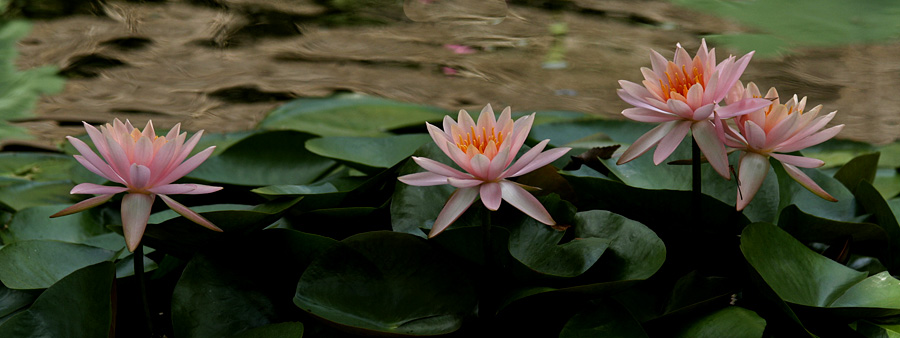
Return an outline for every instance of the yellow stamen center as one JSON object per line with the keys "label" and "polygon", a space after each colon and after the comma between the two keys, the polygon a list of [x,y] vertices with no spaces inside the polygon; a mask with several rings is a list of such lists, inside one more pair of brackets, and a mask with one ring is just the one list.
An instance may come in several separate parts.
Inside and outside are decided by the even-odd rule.
{"label": "yellow stamen center", "polygon": [[492,127],[489,134],[485,127],[482,127],[479,134],[473,126],[467,134],[458,134],[457,139],[459,140],[456,145],[465,153],[467,153],[471,146],[479,153],[484,154],[490,141],[494,141],[494,146],[493,153],[497,152],[504,139],[504,135],[501,133],[496,133]]}
{"label": "yellow stamen center", "polygon": [[664,83],[661,78],[659,81],[664,101],[677,96],[672,93],[679,95],[682,98],[686,98],[689,90],[694,84],[699,84],[705,89],[705,82],[702,69],[693,66],[689,73],[685,66],[682,66],[680,71],[674,63],[670,61],[667,66],[666,74],[667,83]]}

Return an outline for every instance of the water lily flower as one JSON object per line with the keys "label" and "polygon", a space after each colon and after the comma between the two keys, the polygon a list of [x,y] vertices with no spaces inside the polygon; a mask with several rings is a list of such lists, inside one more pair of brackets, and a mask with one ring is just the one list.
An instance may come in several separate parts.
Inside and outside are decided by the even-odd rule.
{"label": "water lily flower", "polygon": [[84,142],[71,136],[67,138],[80,154],[73,157],[90,171],[110,181],[124,185],[124,187],[82,183],[77,185],[71,190],[70,194],[98,194],[98,196],[84,200],[51,216],[57,217],[79,212],[106,202],[118,193],[127,192],[122,201],[121,210],[124,237],[129,251],[134,251],[139,244],[147,224],[154,200],[157,195],[173,210],[190,220],[215,231],[223,231],[203,217],[167,196],[173,194],[201,194],[210,193],[223,189],[219,187],[197,184],[176,184],[172,183],[194,169],[209,157],[215,147],[210,147],[185,160],[200,139],[202,130],[185,142],[186,133],[180,133],[180,124],[175,125],[166,136],[156,136],[151,120],[142,131],[134,128],[128,120],[124,123],[116,119],[112,125],[108,124],[98,129],[84,122],[85,128],[102,159]]}
{"label": "water lily flower", "polygon": [[[783,154],[801,150],[823,142],[837,135],[845,125],[838,125],[827,129],[820,130],[835,117],[836,111],[823,116],[818,115],[823,106],[819,105],[805,112],[806,97],[800,99],[795,95],[783,104],[779,102],[776,88],[771,88],[765,97],[775,100],[767,107],[742,116],[736,117],[734,121],[737,128],[722,124],[726,145],[743,151],[740,159],[738,172],[739,188],[736,209],[741,210],[747,206],[756,194],[766,176],[769,166],[769,156],[778,159],[789,176],[816,195],[830,201],[838,201],[821,188],[808,176],[797,168],[816,168],[825,164],[822,160],[807,157]],[[757,87],[752,81],[744,89],[740,83],[735,85],[735,91],[729,95],[729,100],[751,97],[762,97]]]}
{"label": "water lily flower", "polygon": [[736,60],[733,55],[716,65],[715,49],[708,50],[704,39],[693,60],[678,43],[673,61],[668,61],[656,51],[651,51],[652,69],[640,68],[644,77],[643,86],[629,81],[619,80],[621,89],[617,90],[619,97],[635,107],[626,109],[621,113],[630,119],[642,122],[661,123],[633,143],[621,156],[617,164],[626,163],[644,154],[651,148],[657,146],[652,159],[657,165],[668,158],[690,130],[701,151],[715,170],[726,179],[730,179],[727,157],[724,146],[717,135],[712,119],[714,114],[725,119],[745,114],[766,107],[771,102],[760,98],[750,98],[731,103],[726,106],[718,106],[743,73],[753,54],[749,53]]}
{"label": "water lily flower", "polygon": [[426,186],[449,184],[458,188],[451,196],[433,224],[429,237],[436,236],[462,215],[480,195],[482,201],[489,210],[497,210],[503,199],[529,216],[547,225],[555,225],[555,221],[537,199],[519,185],[506,179],[528,173],[552,162],[567,153],[571,148],[557,148],[543,151],[550,140],[543,140],[521,156],[516,162],[512,163],[527,138],[536,114],[522,117],[515,121],[511,119],[510,107],[504,108],[498,120],[489,104],[482,109],[477,124],[465,110],[460,110],[457,121],[446,115],[443,121],[443,130],[426,123],[430,135],[441,150],[461,168],[465,173],[429,158],[411,157],[415,162],[427,171],[398,177],[400,181],[409,185]]}

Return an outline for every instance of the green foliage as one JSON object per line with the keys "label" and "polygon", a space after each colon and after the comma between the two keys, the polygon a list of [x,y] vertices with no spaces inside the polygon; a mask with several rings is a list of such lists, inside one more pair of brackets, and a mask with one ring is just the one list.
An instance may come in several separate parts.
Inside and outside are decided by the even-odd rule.
{"label": "green foliage", "polygon": [[[488,211],[478,199],[452,226],[434,238],[425,237],[455,187],[444,185],[422,187],[403,184],[396,177],[422,171],[410,154],[456,166],[424,133],[424,120],[439,123],[444,113],[440,109],[352,95],[320,99],[300,99],[280,107],[254,131],[206,135],[198,147],[219,146],[213,156],[179,183],[199,182],[225,187],[212,195],[172,195],[223,229],[222,234],[197,225],[161,205],[155,206],[143,238],[145,271],[152,290],[151,309],[171,314],[171,323],[161,323],[163,334],[176,337],[220,337],[415,335],[476,336],[486,331],[497,336],[736,336],[788,336],[837,335],[889,336],[898,330],[885,321],[900,314],[900,281],[896,280],[900,251],[900,183],[894,184],[900,162],[892,148],[828,142],[806,152],[840,163],[804,171],[840,202],[827,202],[798,185],[775,161],[753,202],[742,213],[735,210],[737,182],[724,180],[703,163],[702,216],[693,216],[688,166],[651,163],[649,155],[620,166],[612,159],[588,159],[591,165],[560,172],[568,156],[518,181],[541,188],[534,193],[558,223],[554,228],[540,224],[506,203],[491,214],[490,246],[485,248],[482,224]],[[115,291],[117,316],[134,308],[132,255],[123,246],[119,197],[83,213],[51,219],[47,217],[85,196],[68,194],[76,183],[107,184],[67,156],[27,153],[0,153],[0,328],[0,335],[68,336],[69,329],[109,333],[111,278],[119,278]],[[575,112],[540,112],[527,144],[550,138],[552,146],[578,147],[569,154],[578,155],[591,147],[632,143],[651,126],[639,123],[602,120]],[[690,157],[686,146],[673,154],[673,161]],[[69,313],[68,317],[46,305],[52,301]]]}

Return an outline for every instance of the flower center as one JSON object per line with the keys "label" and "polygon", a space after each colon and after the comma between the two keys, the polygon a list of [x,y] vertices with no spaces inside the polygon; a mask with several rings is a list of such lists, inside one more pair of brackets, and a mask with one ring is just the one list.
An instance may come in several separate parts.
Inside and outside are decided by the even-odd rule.
{"label": "flower center", "polygon": [[[468,153],[469,149],[473,148],[477,153],[486,154],[486,149],[488,154],[492,154],[496,154],[504,139],[504,135],[501,133],[496,133],[492,127],[489,134],[486,128],[482,127],[480,133],[476,132],[476,128],[472,127],[469,132],[464,135],[460,134],[456,135],[458,140],[457,145],[464,153]],[[491,145],[492,149],[487,147]],[[494,157],[490,155],[489,158]]]}
{"label": "flower center", "polygon": [[673,62],[669,61],[667,67],[665,74],[667,79],[667,84],[660,79],[660,87],[665,101],[671,98],[682,100],[686,100],[687,94],[690,88],[695,84],[699,84],[705,89],[705,83],[702,69],[693,66],[690,72],[683,65],[680,70]]}

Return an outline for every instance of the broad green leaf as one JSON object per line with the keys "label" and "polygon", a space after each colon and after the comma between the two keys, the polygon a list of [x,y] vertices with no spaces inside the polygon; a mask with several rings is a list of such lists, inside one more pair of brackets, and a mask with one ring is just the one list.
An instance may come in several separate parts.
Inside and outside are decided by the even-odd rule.
{"label": "broad green leaf", "polygon": [[900,338],[900,325],[877,324],[867,321],[859,321],[857,324],[856,330],[866,338]]}
{"label": "broad green leaf", "polygon": [[880,153],[876,152],[855,157],[840,168],[838,172],[834,174],[834,178],[841,182],[851,193],[855,193],[855,190],[860,181],[866,181],[870,183],[874,182],[879,161]]}
{"label": "broad green leaf", "polygon": [[596,263],[594,269],[603,276],[600,280],[609,281],[646,279],[655,273],[662,265],[666,258],[666,249],[664,244],[654,232],[639,222],[631,220],[623,216],[604,210],[593,210],[576,213],[575,236],[579,238],[604,238],[610,241],[608,248]]}
{"label": "broad green leaf", "polygon": [[612,337],[630,338],[649,337],[640,324],[627,310],[615,301],[610,299],[607,299],[602,301],[596,302],[589,308],[578,313],[568,320],[559,335],[560,338],[573,338]]}
{"label": "broad green leaf", "polygon": [[303,336],[304,330],[303,324],[299,322],[287,322],[283,323],[270,324],[247,330],[230,337],[233,338],[269,338],[273,337],[292,338],[299,338]]}
{"label": "broad green leaf", "polygon": [[884,308],[897,309],[900,313],[900,281],[892,277],[889,272],[884,271],[867,278],[859,283],[853,286],[830,304],[830,307],[853,307],[876,308]]}
{"label": "broad green leaf", "polygon": [[411,134],[381,137],[327,137],[311,139],[306,142],[306,149],[321,156],[338,160],[363,171],[370,172],[377,172],[379,168],[389,168],[413,154],[419,147],[427,142],[433,142],[429,134]]}
{"label": "broad green leaf", "polygon": [[[449,185],[427,186],[413,186],[397,181],[395,191],[391,200],[391,217],[393,231],[411,234],[425,238],[427,233],[421,229],[430,229],[434,221],[455,188]],[[425,143],[412,155],[427,158],[452,166],[456,166],[434,143]],[[412,160],[408,160],[399,170],[398,175],[400,176],[425,171]],[[451,226],[460,226],[464,224],[462,217]]]}
{"label": "broad green leaf", "polygon": [[550,139],[550,144],[556,146],[568,146],[589,140],[609,140],[620,143],[632,143],[643,134],[653,128],[653,124],[622,120],[609,120],[592,118],[573,121],[554,122],[534,126],[529,134],[529,138],[536,140]]}
{"label": "broad green leaf", "polygon": [[889,259],[885,261],[889,269],[893,270],[900,269],[900,222],[889,204],[885,201],[874,187],[866,181],[861,181],[856,190],[856,197],[863,208],[874,216],[875,222],[883,228],[887,234],[890,254]]}
{"label": "broad green leaf", "polygon": [[438,335],[456,331],[462,324],[464,319],[473,313],[476,302],[473,284],[466,276],[423,239],[407,234],[378,231],[354,235],[333,246],[321,254],[304,273],[297,286],[294,302],[298,307],[316,316],[355,331],[369,331],[402,335]]}
{"label": "broad green leaf", "polygon": [[676,333],[674,337],[697,338],[708,337],[713,338],[724,337],[743,338],[741,337],[752,338],[762,337],[766,326],[766,321],[753,311],[743,308],[735,306],[729,306],[705,316],[687,325]]}
{"label": "broad green leaf", "polygon": [[271,131],[256,134],[245,138],[235,143],[218,155],[211,157],[188,175],[189,177],[210,182],[239,185],[258,186],[281,184],[308,184],[319,178],[336,164],[333,160],[323,158],[308,151],[303,145],[312,135],[290,131]]}
{"label": "broad green leaf", "polygon": [[6,205],[15,210],[21,210],[30,207],[45,205],[72,204],[78,201],[78,196],[69,194],[69,192],[74,185],[68,180],[63,181],[27,181],[20,183],[12,184],[4,187],[0,187],[0,204]]}
{"label": "broad green leaf", "polygon": [[563,244],[559,244],[566,232],[556,230],[527,216],[524,221],[510,230],[509,249],[512,256],[530,268],[542,274],[561,277],[574,277],[580,275],[589,269],[600,257],[609,246],[610,240],[605,238],[578,238]]}
{"label": "broad green leaf", "polygon": [[442,109],[355,94],[347,94],[319,99],[298,99],[285,104],[270,113],[257,127],[264,129],[284,129],[295,130],[322,136],[387,136],[389,130],[416,125],[424,126],[425,121],[439,121],[448,113]]}
{"label": "broad green leaf", "polygon": [[10,152],[0,153],[0,186],[5,185],[5,182],[28,181],[55,181],[66,180],[70,178],[70,172],[74,166],[80,166],[71,156],[54,154],[40,153]]}
{"label": "broad green leaf", "polygon": [[80,338],[107,337],[113,324],[111,298],[114,275],[113,265],[109,262],[103,262],[98,264],[82,267],[56,282],[40,295],[27,310],[14,315],[0,325],[0,338],[14,338],[39,337],[43,338],[64,337]]}
{"label": "broad green leaf", "polygon": [[0,327],[7,317],[16,312],[24,309],[35,301],[35,300],[40,294],[42,290],[16,290],[8,288],[0,282]]}
{"label": "broad green leaf", "polygon": [[331,239],[287,229],[269,229],[254,234],[230,245],[219,246],[219,250],[211,250],[196,254],[186,266],[175,288],[172,299],[173,326],[177,337],[226,337],[235,333],[249,337],[258,336],[264,332],[272,332],[271,337],[283,337],[275,332],[287,333],[302,331],[302,323],[279,328],[270,324],[294,319],[296,308],[291,301],[297,282],[305,269],[316,256],[337,242]]}
{"label": "broad green leaf", "polygon": [[55,240],[76,243],[82,243],[89,238],[109,232],[100,221],[99,214],[96,210],[90,210],[57,218],[50,218],[49,216],[69,206],[67,205],[52,205],[26,208],[18,212],[13,216],[6,229],[0,230],[0,237],[7,244],[19,241],[44,239],[49,240]]}
{"label": "broad green leaf", "polygon": [[774,159],[769,160],[777,175],[780,194],[779,210],[792,204],[796,204],[803,212],[819,217],[842,221],[852,221],[856,215],[856,202],[852,193],[837,179],[828,176],[816,169],[799,168],[812,179],[823,189],[839,201],[835,202],[828,201],[817,196],[792,179],[784,169],[781,163]]}
{"label": "broad green leaf", "polygon": [[11,289],[39,289],[46,288],[78,269],[104,261],[111,260],[114,256],[114,252],[103,249],[80,244],[45,240],[31,240],[7,244],[0,252],[0,281]]}
{"label": "broad green leaf", "polygon": [[786,302],[815,307],[827,307],[845,291],[865,278],[866,274],[846,267],[812,251],[782,230],[771,224],[763,223],[754,223],[744,229],[741,238],[741,249],[746,259],[772,289]]}
{"label": "broad green leaf", "polygon": [[888,232],[882,227],[876,224],[868,223],[843,222],[814,216],[801,211],[795,204],[783,209],[778,219],[778,226],[800,241],[806,243],[814,242],[829,243],[849,237],[855,242],[865,242],[870,241],[884,243],[888,242]]}

